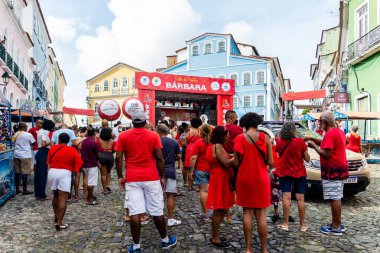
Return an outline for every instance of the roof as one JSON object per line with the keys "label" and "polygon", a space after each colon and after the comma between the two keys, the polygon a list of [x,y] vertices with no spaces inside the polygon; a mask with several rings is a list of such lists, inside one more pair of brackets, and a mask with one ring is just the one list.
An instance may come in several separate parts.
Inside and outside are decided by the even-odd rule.
{"label": "roof", "polygon": [[166,68],[157,68],[156,70],[157,72],[161,72],[168,69],[175,67],[182,64],[186,62],[188,60],[184,60],[180,62],[179,62],[176,64]]}
{"label": "roof", "polygon": [[257,56],[261,56],[260,55],[258,52],[257,48],[255,46],[248,44],[237,42],[235,43],[238,44],[239,46],[239,44],[244,46],[248,46],[252,47]]}
{"label": "roof", "polygon": [[205,36],[214,36],[212,35],[221,36],[232,36],[232,34],[228,34],[214,33],[207,32],[194,38],[190,40],[186,41],[187,43],[195,40]]}
{"label": "roof", "polygon": [[49,31],[47,27],[45,19],[40,5],[39,0],[36,0],[37,5],[41,16],[42,17],[43,23],[47,33],[49,41],[49,44],[52,43],[52,40],[50,36]]}
{"label": "roof", "polygon": [[179,53],[177,52],[187,49],[187,46],[184,47],[179,49],[175,51],[175,53]]}
{"label": "roof", "polygon": [[127,64],[120,62],[116,64],[109,68],[97,75],[86,81],[87,83],[99,77],[108,72],[116,67],[120,65],[123,65],[129,68],[131,68],[137,71],[144,71],[142,70]]}

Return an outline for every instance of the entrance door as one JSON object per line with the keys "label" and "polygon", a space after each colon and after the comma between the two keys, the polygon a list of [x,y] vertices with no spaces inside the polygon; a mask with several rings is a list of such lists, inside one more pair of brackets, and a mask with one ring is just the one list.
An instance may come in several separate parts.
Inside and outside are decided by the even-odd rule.
{"label": "entrance door", "polygon": [[[369,99],[368,95],[357,99],[357,110],[360,112],[368,112],[369,106]],[[359,133],[362,137],[363,139],[364,135],[365,121],[363,120],[359,120],[358,123],[359,129]],[[370,135],[370,122],[368,119],[367,124],[367,130],[366,134],[367,136]]]}

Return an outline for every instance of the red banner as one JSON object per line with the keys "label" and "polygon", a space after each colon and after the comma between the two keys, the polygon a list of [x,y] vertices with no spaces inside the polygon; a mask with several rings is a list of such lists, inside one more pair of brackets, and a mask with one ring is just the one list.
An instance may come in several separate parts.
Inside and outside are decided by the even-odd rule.
{"label": "red banner", "polygon": [[233,110],[233,96],[217,96],[217,125],[224,125],[226,124],[225,117],[225,113],[229,110]]}
{"label": "red banner", "polygon": [[155,91],[153,90],[139,90],[138,97],[139,95],[139,100],[143,103],[145,114],[146,112],[147,118],[149,123],[151,123],[155,124]]}
{"label": "red banner", "polygon": [[326,90],[324,89],[320,90],[318,90],[302,92],[289,92],[282,95],[283,102],[284,101],[305,100],[311,99],[322,98],[326,98]]}
{"label": "red banner", "polygon": [[193,76],[175,75],[157,73],[141,72],[136,72],[135,76],[136,84],[136,88],[140,90],[158,90],[172,92],[181,92],[194,93],[207,94],[230,95],[235,95],[235,82],[231,79],[213,78]]}

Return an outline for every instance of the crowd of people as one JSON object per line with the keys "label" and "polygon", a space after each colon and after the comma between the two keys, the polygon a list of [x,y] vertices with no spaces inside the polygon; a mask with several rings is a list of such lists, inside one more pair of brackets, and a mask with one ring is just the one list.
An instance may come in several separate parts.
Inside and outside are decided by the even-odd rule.
{"label": "crowd of people", "polygon": [[[323,132],[323,142],[310,137],[300,138],[293,122],[286,122],[276,138],[258,130],[263,121],[262,117],[255,113],[247,113],[239,119],[235,111],[228,111],[225,115],[226,124],[222,126],[212,126],[203,122],[200,118],[193,118],[189,124],[184,122],[178,127],[174,121],[163,121],[155,128],[147,124],[147,116],[142,112],[135,113],[132,117],[133,128],[124,131],[119,121],[112,130],[105,120],[100,130],[96,129],[91,126],[79,128],[74,125],[71,129],[66,125],[62,125],[59,130],[54,131],[55,125],[51,120],[36,121],[36,126],[28,131],[25,123],[20,123],[18,131],[14,134],[15,148],[16,194],[28,195],[33,193],[27,189],[27,178],[30,173],[30,161],[34,157],[34,194],[37,200],[49,200],[45,191],[47,183],[53,192],[52,203],[56,230],[68,229],[68,225],[63,222],[68,200],[78,201],[81,175],[83,176],[83,197],[88,205],[98,205],[95,192],[100,170],[101,193],[107,195],[111,193],[111,170],[115,167],[117,174],[119,187],[125,191],[124,206],[126,210],[125,220],[129,222],[134,243],[128,246],[128,252],[141,252],[140,238],[141,222],[151,216],[160,235],[163,249],[169,249],[177,244],[177,236],[167,235],[166,226],[178,226],[184,222],[174,215],[175,198],[178,194],[177,169],[182,170],[183,186],[193,192],[195,185],[199,193],[200,211],[199,218],[206,222],[211,222],[211,235],[210,244],[221,249],[232,247],[227,239],[220,235],[221,224],[223,220],[230,224],[232,219],[230,210],[235,204],[243,208],[243,226],[246,252],[252,252],[253,219],[255,220],[261,245],[261,252],[267,252],[268,225],[266,219],[266,209],[274,204],[274,222],[279,219],[278,206],[282,199],[283,221],[277,228],[286,231],[292,230],[288,222],[294,219],[290,216],[291,197],[294,190],[299,213],[299,230],[304,233],[309,229],[305,221],[306,213],[304,199],[306,187],[306,172],[304,161],[310,161],[308,147],[314,149],[320,155],[321,165],[321,174],[324,199],[331,202],[332,221],[319,229],[324,234],[341,235],[345,230],[341,220],[341,199],[343,195],[343,180],[348,177],[348,166],[345,149],[347,140],[352,142],[356,132],[355,127],[348,137],[335,124],[334,114],[330,111],[323,112],[320,121],[320,128]],[[167,221],[164,216],[164,199],[166,195]],[[23,190],[19,190],[19,180],[22,180]]]}

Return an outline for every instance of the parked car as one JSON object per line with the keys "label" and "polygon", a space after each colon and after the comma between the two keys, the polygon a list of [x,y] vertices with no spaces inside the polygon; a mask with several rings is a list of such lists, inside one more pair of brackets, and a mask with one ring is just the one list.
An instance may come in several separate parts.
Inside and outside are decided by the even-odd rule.
{"label": "parked car", "polygon": [[[350,151],[346,149],[346,154],[349,166],[349,178],[345,180],[344,193],[346,195],[354,195],[360,192],[365,191],[370,182],[370,166],[368,165],[364,155]],[[320,165],[320,157],[314,149],[308,148],[308,151],[310,155],[310,161],[305,163],[307,174],[307,189],[306,194],[313,195],[322,193]],[[268,134],[271,138],[275,138],[276,134],[280,131],[284,123],[281,121],[270,121],[262,123],[264,124],[258,128],[259,130]],[[310,136],[322,140],[321,136],[315,132],[308,129],[298,122],[295,122],[298,137]]]}

